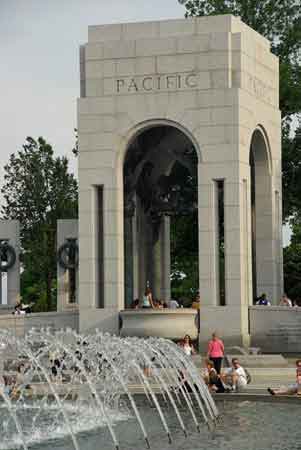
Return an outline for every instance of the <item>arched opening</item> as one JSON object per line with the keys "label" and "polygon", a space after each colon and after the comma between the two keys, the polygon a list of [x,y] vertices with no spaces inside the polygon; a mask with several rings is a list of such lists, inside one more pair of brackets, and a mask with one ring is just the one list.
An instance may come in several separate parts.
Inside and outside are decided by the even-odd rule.
{"label": "arched opening", "polygon": [[123,167],[124,191],[124,262],[125,307],[130,308],[134,299],[141,299],[146,288],[150,287],[155,298],[167,303],[171,297],[186,297],[188,302],[198,290],[198,230],[197,207],[197,173],[198,155],[191,139],[182,131],[171,125],[155,124],[139,131],[131,141],[127,149]]}
{"label": "arched opening", "polygon": [[268,251],[267,246],[270,242],[273,230],[271,221],[272,211],[272,200],[271,183],[269,159],[269,151],[267,141],[261,129],[257,128],[252,135],[250,150],[250,157],[249,161],[251,176],[251,224],[252,246],[252,277],[253,303],[263,293],[268,289],[267,276],[267,265]]}

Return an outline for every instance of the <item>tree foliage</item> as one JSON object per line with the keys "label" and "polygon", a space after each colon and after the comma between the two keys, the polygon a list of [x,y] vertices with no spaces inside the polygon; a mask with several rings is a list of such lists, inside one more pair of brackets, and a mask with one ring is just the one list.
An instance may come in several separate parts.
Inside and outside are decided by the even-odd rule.
{"label": "tree foliage", "polygon": [[73,175],[68,172],[68,159],[64,157],[55,157],[52,147],[40,136],[37,141],[29,136],[21,150],[11,155],[8,163],[5,167],[4,183],[1,192],[4,198],[5,202],[1,209],[3,219],[15,219],[20,221],[21,242],[24,272],[21,279],[23,296],[35,299],[44,297],[44,309],[51,309],[55,308],[56,294],[56,239],[57,219],[77,218],[77,182]]}

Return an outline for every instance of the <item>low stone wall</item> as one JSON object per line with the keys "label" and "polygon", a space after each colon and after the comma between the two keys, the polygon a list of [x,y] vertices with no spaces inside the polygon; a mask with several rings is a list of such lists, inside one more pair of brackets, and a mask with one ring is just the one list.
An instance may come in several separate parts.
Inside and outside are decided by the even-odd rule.
{"label": "low stone wall", "polygon": [[254,306],[249,308],[249,314],[251,341],[251,346],[260,347],[263,352],[276,353],[301,353],[301,308],[296,308],[269,306]]}
{"label": "low stone wall", "polygon": [[73,329],[78,330],[79,324],[79,317],[78,312],[74,311],[62,312],[58,313],[56,312],[34,313],[22,315],[7,314],[0,315],[0,329],[10,329],[16,336],[23,337],[31,328],[36,327],[36,328],[49,327],[53,330],[58,330],[62,328],[70,327]]}
{"label": "low stone wall", "polygon": [[120,334],[122,336],[131,336],[146,337],[150,336],[174,339],[180,339],[186,334],[190,335],[192,339],[197,339],[197,311],[193,309],[180,308],[175,310],[171,309],[155,310],[151,309],[125,310],[120,312],[121,322],[122,320]]}

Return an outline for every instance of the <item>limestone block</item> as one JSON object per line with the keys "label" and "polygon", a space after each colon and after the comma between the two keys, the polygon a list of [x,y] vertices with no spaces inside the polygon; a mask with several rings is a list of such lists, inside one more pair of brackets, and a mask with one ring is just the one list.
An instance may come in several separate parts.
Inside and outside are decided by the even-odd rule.
{"label": "limestone block", "polygon": [[214,32],[210,34],[210,37],[209,50],[229,50],[231,46],[231,33],[225,32]]}
{"label": "limestone block", "polygon": [[79,175],[81,179],[81,188],[84,190],[89,189],[93,185],[104,185],[109,188],[116,188],[116,175],[114,174],[112,169],[108,168],[101,168],[93,169],[83,169],[79,170]]}
{"label": "limestone block", "polygon": [[114,133],[104,132],[97,133],[88,133],[80,134],[79,139],[79,144],[80,152],[84,152],[86,150],[105,150],[115,148],[117,143],[116,135]]}
{"label": "limestone block", "polygon": [[239,19],[229,14],[224,15],[210,16],[202,17],[198,17],[194,20],[196,20],[196,33],[213,33],[214,31],[219,32],[231,32],[229,31],[235,32],[240,31],[241,27],[241,23]]}
{"label": "limestone block", "polygon": [[137,75],[151,74],[156,73],[156,58],[154,57],[143,57],[141,58],[135,58],[135,68],[134,73]]}
{"label": "limestone block", "polygon": [[[91,308],[95,307],[96,300],[97,284],[98,283],[87,282],[83,281],[82,282],[80,278],[79,287],[79,299],[80,299],[79,303],[80,309],[80,318],[82,318],[83,312],[86,308]],[[78,274],[82,274],[80,270]]]}
{"label": "limestone block", "polygon": [[211,87],[214,89],[218,89],[227,88],[231,86],[231,78],[230,76],[231,74],[229,70],[213,70],[210,72],[211,82]]}
{"label": "limestone block", "polygon": [[87,133],[110,132],[115,131],[116,127],[116,115],[84,115],[80,120],[78,129],[81,134]]}
{"label": "limestone block", "polygon": [[[81,257],[84,260],[91,259],[89,258],[95,259],[97,256],[96,252],[96,248],[94,240],[92,237],[93,229],[90,224],[90,229],[85,230],[86,235],[84,235],[80,234],[80,240],[81,242],[80,247],[80,251]],[[92,234],[88,235],[89,231]]]}
{"label": "limestone block", "polygon": [[229,208],[230,207],[236,207],[238,208],[240,204],[240,193],[242,186],[240,179],[235,182],[231,183],[227,180],[225,186],[225,190],[224,203],[225,207]]}
{"label": "limestone block", "polygon": [[104,91],[103,86],[103,81],[100,79],[86,79],[85,90],[86,97],[100,97],[102,96]]}
{"label": "limestone block", "polygon": [[208,34],[203,34],[205,35],[201,35],[193,36],[193,35],[185,37],[180,36],[182,37],[177,38],[176,43],[177,41],[177,52],[180,53],[192,53],[207,52],[209,49],[209,43],[210,35]]}
{"label": "limestone block", "polygon": [[157,69],[159,73],[172,73],[175,71],[175,67],[178,72],[191,72],[196,70],[196,59],[194,55],[188,54],[183,54],[180,58],[176,55],[164,56],[157,56]]}
{"label": "limestone block", "polygon": [[118,284],[119,280],[119,274],[120,272],[123,268],[123,261],[120,259],[111,257],[111,254],[110,257],[106,257],[105,259],[104,272],[104,280],[105,284]]}
{"label": "limestone block", "polygon": [[98,260],[95,258],[85,258],[80,257],[81,265],[80,263],[79,272],[79,276],[80,284],[84,282],[87,283],[96,283],[96,268],[98,264]]}
{"label": "limestone block", "polygon": [[198,217],[199,215],[198,224],[198,228],[200,232],[214,231],[216,227],[216,218],[212,211],[212,208],[206,207],[198,207]]}
{"label": "limestone block", "polygon": [[227,261],[226,268],[225,267],[226,273],[226,279],[229,280],[231,279],[236,280],[240,280],[243,274],[243,272],[244,268],[242,264],[241,255],[229,254],[226,257]]}
{"label": "limestone block", "polygon": [[241,221],[240,214],[241,214],[239,206],[226,206],[225,209],[225,221],[227,229],[228,230],[236,230],[238,233],[241,228]]}
{"label": "limestone block", "polygon": [[88,42],[110,41],[117,41],[121,40],[122,34],[122,25],[120,24],[112,24],[108,25],[90,26],[88,28]]}
{"label": "limestone block", "polygon": [[101,43],[87,43],[85,46],[85,57],[86,61],[92,60],[96,60],[104,58],[103,57],[103,44]]}
{"label": "limestone block", "polygon": [[209,125],[211,121],[211,109],[207,109],[203,108],[205,109],[195,110],[185,110],[182,115],[182,118],[180,119],[180,123],[184,126],[188,128],[189,130],[193,130],[199,126],[205,124]]}
{"label": "limestone block", "polygon": [[104,58],[110,59],[119,58],[130,58],[135,56],[135,41],[107,41],[104,46]]}
{"label": "limestone block", "polygon": [[105,233],[104,236],[105,249],[105,253],[108,255],[116,255],[116,258],[120,253],[120,241],[123,240],[123,237],[120,233],[119,235],[110,233]]}
{"label": "limestone block", "polygon": [[211,123],[215,125],[219,125],[223,124],[226,125],[237,124],[238,122],[238,118],[237,109],[233,107],[224,107],[222,108],[212,108],[211,113]]}
{"label": "limestone block", "polygon": [[205,92],[198,92],[198,105],[201,107],[211,107],[220,106],[224,107],[228,106],[237,105],[239,101],[239,95],[237,89],[229,89],[223,90],[215,89],[211,89]]}
{"label": "limestone block", "polygon": [[122,219],[123,217],[123,211],[118,211],[112,210],[114,211],[104,211],[104,219],[103,217],[104,225],[104,234],[109,234],[107,233],[114,234],[118,234],[120,230],[118,224],[120,220],[120,215]]}
{"label": "limestone block", "polygon": [[136,62],[135,58],[130,58],[132,59],[121,59],[116,61],[116,75],[118,76],[127,75],[131,75],[135,73],[135,62]]}
{"label": "limestone block", "polygon": [[161,37],[165,38],[170,36],[187,35],[191,35],[195,33],[195,19],[193,18],[188,18],[184,20],[182,19],[176,19],[159,22],[160,27],[159,32]]}
{"label": "limestone block", "polygon": [[136,56],[145,56],[164,55],[168,55],[176,53],[176,40],[173,38],[166,38],[162,39],[140,39],[136,41]]}
{"label": "limestone block", "polygon": [[237,229],[228,229],[226,226],[225,233],[225,254],[228,255],[237,255],[237,256],[241,255],[242,251],[242,244],[240,238],[238,234]]}
{"label": "limestone block", "polygon": [[103,97],[101,98],[82,98],[78,99],[79,122],[81,120],[81,116],[87,114],[113,114],[115,107],[115,101],[114,97]]}
{"label": "limestone block", "polygon": [[149,21],[151,22],[128,23],[123,24],[122,37],[127,40],[148,38],[154,38],[159,37],[159,22],[153,22]]}

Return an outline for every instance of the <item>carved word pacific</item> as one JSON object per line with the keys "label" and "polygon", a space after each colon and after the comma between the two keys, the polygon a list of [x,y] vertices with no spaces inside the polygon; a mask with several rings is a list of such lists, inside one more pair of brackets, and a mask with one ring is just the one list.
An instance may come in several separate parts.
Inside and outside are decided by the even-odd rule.
{"label": "carved word pacific", "polygon": [[158,75],[152,75],[141,77],[121,78],[116,80],[116,89],[117,93],[124,93],[147,92],[165,90],[197,89],[199,83],[199,79],[198,74],[192,73],[186,73],[182,74]]}

